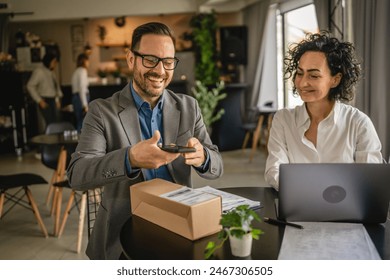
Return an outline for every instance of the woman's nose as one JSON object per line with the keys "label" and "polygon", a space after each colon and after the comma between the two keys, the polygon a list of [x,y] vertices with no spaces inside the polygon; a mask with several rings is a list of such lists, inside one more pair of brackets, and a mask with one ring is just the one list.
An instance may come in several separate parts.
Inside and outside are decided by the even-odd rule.
{"label": "woman's nose", "polygon": [[309,83],[308,78],[304,75],[303,75],[297,80],[297,84],[301,85],[299,86],[302,87],[307,86]]}

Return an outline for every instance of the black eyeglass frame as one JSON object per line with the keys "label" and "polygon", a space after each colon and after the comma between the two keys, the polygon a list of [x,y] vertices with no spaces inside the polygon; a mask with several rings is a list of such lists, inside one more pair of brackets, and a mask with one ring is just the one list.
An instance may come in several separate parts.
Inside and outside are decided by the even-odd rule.
{"label": "black eyeglass frame", "polygon": [[[136,51],[132,51],[136,57],[137,56],[138,56],[142,58],[142,65],[147,68],[151,69],[156,67],[161,60],[163,66],[165,70],[174,70],[177,66],[180,60],[176,57],[172,57],[160,58],[156,56],[147,54],[140,54],[140,53]],[[173,60],[174,62],[174,66],[172,69],[168,68],[167,69],[165,63],[163,62],[167,60]],[[144,61],[146,57],[149,57],[153,59],[149,59],[150,62],[155,61],[155,65],[153,66],[149,66],[145,65]]]}

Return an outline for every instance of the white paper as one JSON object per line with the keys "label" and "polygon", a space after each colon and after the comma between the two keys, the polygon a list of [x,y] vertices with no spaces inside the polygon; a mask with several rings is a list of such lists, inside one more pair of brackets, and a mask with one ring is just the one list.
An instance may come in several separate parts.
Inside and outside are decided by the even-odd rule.
{"label": "white paper", "polygon": [[222,211],[225,212],[230,210],[240,205],[245,205],[243,204],[249,205],[250,208],[259,208],[261,204],[259,201],[255,201],[236,195],[223,191],[213,188],[209,186],[205,186],[197,189],[203,192],[208,193],[215,195],[221,196],[222,198]]}
{"label": "white paper", "polygon": [[230,210],[240,205],[248,204],[250,208],[259,208],[261,204],[259,201],[255,201],[236,195],[232,194],[207,186],[195,189],[184,186],[182,188],[166,193],[159,195],[162,197],[191,206],[214,198],[217,196],[221,197],[222,201],[222,211],[225,212]]}
{"label": "white paper", "polygon": [[299,229],[286,226],[282,243],[278,259],[283,260],[379,260],[381,259],[374,245],[365,228],[362,224],[345,223],[311,222],[293,222],[302,225],[305,229]]}
{"label": "white paper", "polygon": [[200,191],[185,186],[181,188],[161,195],[159,196],[162,197],[187,205],[193,205],[206,201],[210,200],[216,197],[216,196],[211,194]]}

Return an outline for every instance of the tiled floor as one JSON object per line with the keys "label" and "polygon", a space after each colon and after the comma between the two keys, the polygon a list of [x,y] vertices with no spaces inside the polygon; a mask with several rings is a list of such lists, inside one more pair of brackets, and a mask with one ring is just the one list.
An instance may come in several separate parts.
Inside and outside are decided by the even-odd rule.
{"label": "tiled floor", "polygon": [[[87,242],[87,230],[85,225],[84,229],[83,241],[81,253],[77,254],[76,249],[79,212],[75,209],[71,212],[63,234],[60,238],[53,237],[54,218],[50,214],[50,208],[45,205],[45,201],[48,189],[48,185],[37,185],[32,188],[32,192],[38,205],[43,220],[49,232],[49,237],[45,238],[41,232],[32,212],[19,206],[15,207],[10,213],[0,220],[0,259],[17,260],[71,260],[88,259],[84,252]],[[249,163],[249,156],[250,150],[241,150],[222,152],[224,163],[225,172],[221,179],[210,181],[199,178],[195,173],[193,177],[194,186],[199,187],[207,185],[217,188],[244,186],[266,186],[263,178],[264,170],[264,165],[266,156],[263,148],[263,150],[257,152],[252,163]],[[26,172],[39,174],[49,181],[53,171],[45,166],[36,158],[34,152],[26,153],[20,159],[13,154],[0,155],[0,174],[10,174],[22,172]],[[64,194],[62,212],[70,192],[65,189]]]}

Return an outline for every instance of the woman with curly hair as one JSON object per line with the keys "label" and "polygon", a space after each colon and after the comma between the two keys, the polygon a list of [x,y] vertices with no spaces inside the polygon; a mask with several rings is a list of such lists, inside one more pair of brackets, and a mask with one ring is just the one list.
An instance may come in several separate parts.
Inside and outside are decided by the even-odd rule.
{"label": "woman with curly hair", "polygon": [[354,96],[354,87],[361,75],[360,63],[356,60],[353,44],[346,42],[342,42],[332,36],[327,31],[316,34],[308,34],[304,40],[297,44],[291,46],[285,59],[285,79],[292,78],[294,94],[299,96],[304,103],[292,109],[281,109],[275,114],[272,124],[268,145],[269,154],[266,163],[265,180],[277,190],[279,183],[279,165],[283,163],[348,163],[359,162],[382,163],[381,144],[373,123],[368,116],[354,107],[343,102],[352,100]]}

